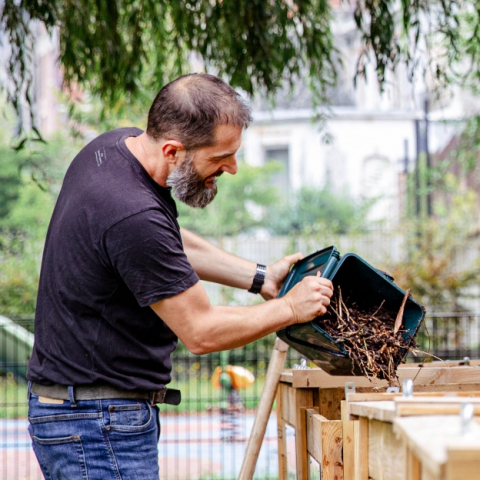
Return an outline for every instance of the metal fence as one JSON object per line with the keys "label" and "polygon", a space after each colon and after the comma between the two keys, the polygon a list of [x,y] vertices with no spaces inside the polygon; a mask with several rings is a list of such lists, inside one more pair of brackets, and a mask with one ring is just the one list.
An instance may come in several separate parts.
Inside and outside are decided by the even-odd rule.
{"label": "metal fence", "polygon": [[[173,381],[171,386],[182,391],[183,400],[179,407],[166,406],[161,409],[162,432],[159,444],[159,460],[162,480],[232,479],[238,476],[246,446],[246,441],[253,422],[255,408],[261,393],[274,341],[274,334],[250,345],[224,353],[196,356],[189,353],[184,347],[180,346],[173,355]],[[17,317],[15,323],[0,317],[0,480],[40,480],[42,477],[30,446],[30,440],[27,429],[27,409],[25,373],[33,338],[33,321],[28,318]],[[417,337],[420,348],[444,359],[480,358],[480,337],[479,326],[480,314],[464,313],[439,313],[429,315]],[[254,478],[263,479],[277,478],[277,435],[275,413],[270,420]],[[243,367],[254,375],[255,380],[248,388],[235,390],[220,387],[213,377],[217,367],[225,364]],[[286,368],[290,367],[299,362],[299,355],[290,348]]]}

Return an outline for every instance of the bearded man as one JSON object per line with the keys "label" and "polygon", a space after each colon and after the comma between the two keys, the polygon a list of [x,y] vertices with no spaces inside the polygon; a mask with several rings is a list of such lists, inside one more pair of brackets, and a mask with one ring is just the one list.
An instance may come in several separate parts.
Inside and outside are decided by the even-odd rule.
{"label": "bearded man", "polygon": [[[242,259],[217,248],[178,225],[176,206],[171,194],[192,207],[204,207],[215,197],[217,177],[223,173],[237,173],[236,153],[240,145],[242,132],[251,120],[249,108],[232,88],[217,77],[205,74],[185,75],[162,88],[152,104],[145,133],[136,128],[123,128],[104,133],[87,145],[70,163],[49,227],[42,265],[36,313],[34,351],[28,367],[29,391],[29,429],[35,453],[46,479],[158,480],[159,403],[179,403],[179,392],[165,388],[171,379],[171,355],[179,338],[194,355],[239,347],[294,323],[308,321],[325,312],[333,292],[330,281],[317,277],[307,277],[282,298],[276,298],[290,268],[302,255],[290,255],[267,267]],[[268,302],[246,307],[211,305],[199,278],[261,294]]]}

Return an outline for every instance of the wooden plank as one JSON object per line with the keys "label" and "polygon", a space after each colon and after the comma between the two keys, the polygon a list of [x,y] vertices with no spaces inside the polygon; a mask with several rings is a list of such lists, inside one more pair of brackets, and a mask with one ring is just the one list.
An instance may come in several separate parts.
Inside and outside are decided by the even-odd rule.
{"label": "wooden plank", "polygon": [[[422,364],[416,364],[423,368],[450,367],[465,366],[465,360],[450,360],[448,361],[440,361],[426,362]],[[476,359],[477,360],[469,360],[469,366],[480,366],[480,360]],[[411,366],[413,364],[403,364],[398,367],[403,368]]]}
{"label": "wooden plank", "polygon": [[354,426],[356,421],[349,420],[346,401],[342,401],[341,404],[342,426],[343,450],[344,479],[345,480],[355,480],[355,463]]}
{"label": "wooden plank", "polygon": [[295,428],[296,422],[296,390],[289,385],[284,383],[279,383],[279,390],[282,399],[281,404],[281,416],[283,420]]}
{"label": "wooden plank", "polygon": [[419,385],[415,385],[415,389],[414,396],[416,392],[420,392],[424,393],[429,392],[444,392],[442,393],[450,392],[454,392],[458,394],[462,392],[471,393],[480,391],[480,383],[468,383],[464,384],[454,383],[444,383],[446,384]]}
{"label": "wooden plank", "polygon": [[[416,405],[414,404],[410,405],[398,405],[392,417],[419,416],[434,415],[459,415],[461,409],[460,405]],[[474,409],[474,414],[478,416],[480,413],[480,406],[476,406]]]}
{"label": "wooden plank", "polygon": [[418,458],[415,454],[407,445],[404,449],[405,455],[405,464],[406,474],[404,478],[407,480],[422,480],[421,464]]}
{"label": "wooden plank", "polygon": [[405,464],[405,450],[400,440],[396,438],[392,428],[392,424],[383,422],[376,420],[370,420],[368,434],[369,438],[368,445],[369,452],[368,459],[369,477],[374,480],[405,480],[406,475]]}
{"label": "wooden plank", "polygon": [[339,420],[321,420],[322,446],[323,455],[321,464],[322,468],[322,480],[341,480],[344,478],[343,471],[343,453],[342,422]]}
{"label": "wooden plank", "polygon": [[286,444],[286,423],[281,412],[285,412],[283,404],[285,392],[287,387],[280,384],[277,393],[276,407],[277,411],[277,433],[278,455],[278,480],[287,480],[288,476],[287,463],[287,457],[286,455],[287,451]]}
{"label": "wooden plank", "polygon": [[320,465],[322,462],[323,453],[322,448],[322,427],[320,417],[317,410],[313,409],[306,409],[307,437],[307,451]]}
{"label": "wooden plank", "polygon": [[368,475],[369,437],[369,420],[364,417],[360,417],[358,422],[355,422],[354,427],[355,449],[355,480],[368,480]]}
{"label": "wooden plank", "polygon": [[422,466],[422,479],[427,478],[443,479],[444,470],[447,462],[447,451],[452,447],[463,449],[480,448],[480,427],[474,422],[470,425],[471,435],[462,435],[458,416],[422,416],[420,417],[397,417],[394,423],[396,432],[403,440],[411,451],[415,452]]}
{"label": "wooden plank", "polygon": [[357,388],[358,387],[388,387],[388,382],[379,380],[370,382],[366,377],[360,376],[335,376],[327,374],[324,370],[317,368],[319,369],[299,370],[292,370],[292,384],[294,388],[343,388],[346,382],[354,381]]}
{"label": "wooden plank", "polygon": [[478,480],[480,477],[480,446],[473,447],[457,446],[447,447],[447,460],[445,468],[445,480]]}
{"label": "wooden plank", "polygon": [[458,396],[429,396],[417,395],[419,396],[407,397],[400,397],[394,398],[395,405],[408,404],[433,404],[437,405],[442,404],[446,405],[451,404],[461,404],[470,403],[474,405],[480,405],[480,397]]}
{"label": "wooden plank", "polygon": [[[380,393],[370,392],[368,393],[350,393],[348,400],[350,402],[359,402],[382,401],[394,400],[396,398],[403,398],[401,393],[390,393],[382,392]],[[425,392],[419,391],[413,392],[413,397],[443,397],[447,394],[455,393],[456,397],[450,397],[448,398],[467,397],[471,397],[473,398],[480,397],[480,391],[460,391],[442,390],[444,389],[437,391],[429,391]],[[453,386],[458,388],[459,384],[448,384],[448,386]],[[439,387],[444,387],[441,384]]]}
{"label": "wooden plank", "polygon": [[373,401],[369,402],[348,402],[348,414],[360,417],[365,417],[371,420],[373,419],[392,423],[394,420],[396,415],[395,408],[395,403],[392,401]]}
{"label": "wooden plank", "polygon": [[480,415],[480,398],[476,397],[459,396],[451,397],[444,396],[442,397],[414,397],[406,398],[400,397],[394,399],[395,409],[396,416],[429,415],[459,415],[461,408],[461,404],[470,403],[474,405],[474,415]]}
{"label": "wooden plank", "polygon": [[343,480],[342,426],[341,420],[330,420],[320,415],[313,409],[306,409],[307,423],[307,452],[321,465],[321,476],[322,480]]}
{"label": "wooden plank", "polygon": [[318,393],[319,397],[319,411],[321,415],[330,420],[341,420],[341,401],[345,399],[345,393],[344,388],[330,388],[328,389],[319,389]]}
{"label": "wooden plank", "polygon": [[[400,384],[406,379],[414,379],[414,385],[453,384],[480,384],[480,368],[469,366],[447,367],[435,367],[425,368],[409,364],[398,370]],[[376,379],[371,381],[365,377],[359,376],[335,376],[327,374],[323,369],[298,370],[292,370],[292,384],[294,388],[339,388],[344,387],[345,382],[351,381],[355,382],[356,387],[384,387],[388,386],[386,381]]]}
{"label": "wooden plank", "polygon": [[306,420],[305,409],[313,406],[313,391],[310,389],[293,389],[295,394],[295,411],[296,417],[294,427],[295,425],[295,434],[297,477],[297,480],[308,480],[308,462],[306,430]]}
{"label": "wooden plank", "polygon": [[288,369],[283,371],[281,376],[280,379],[281,382],[287,383],[291,385],[293,382],[293,373],[292,369]]}

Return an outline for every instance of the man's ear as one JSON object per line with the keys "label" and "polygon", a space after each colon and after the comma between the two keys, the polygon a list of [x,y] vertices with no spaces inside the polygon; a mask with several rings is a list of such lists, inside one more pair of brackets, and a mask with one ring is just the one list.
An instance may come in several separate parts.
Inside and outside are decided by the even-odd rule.
{"label": "man's ear", "polygon": [[168,163],[176,166],[180,164],[183,160],[186,152],[184,147],[182,143],[176,140],[165,140],[161,148],[164,157]]}

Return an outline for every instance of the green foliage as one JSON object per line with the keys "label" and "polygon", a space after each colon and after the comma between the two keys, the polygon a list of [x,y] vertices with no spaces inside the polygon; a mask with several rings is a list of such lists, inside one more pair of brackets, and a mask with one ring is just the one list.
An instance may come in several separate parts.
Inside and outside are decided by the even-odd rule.
{"label": "green foliage", "polygon": [[404,288],[410,288],[413,296],[420,302],[436,309],[445,309],[451,311],[462,310],[461,299],[468,298],[468,288],[480,285],[480,259],[465,265],[465,257],[461,254],[475,245],[471,243],[477,227],[476,216],[477,193],[470,189],[460,189],[458,179],[450,172],[444,176],[445,189],[452,192],[446,204],[445,197],[438,197],[434,205],[434,216],[430,217],[423,216],[406,219],[402,225],[402,232],[409,247],[407,260],[396,265],[388,267],[396,282]]}
{"label": "green foliage", "polygon": [[411,79],[418,73],[430,77],[433,81],[432,87],[440,92],[448,85],[454,83],[463,83],[478,89],[480,54],[480,37],[479,33],[480,5],[479,0],[442,0],[425,2],[405,0],[400,2],[393,0],[361,0],[356,3],[354,16],[357,27],[362,35],[362,42],[365,48],[361,51],[357,65],[357,75],[366,76],[366,64],[370,62],[370,56],[372,52],[375,59],[376,75],[382,85],[385,81],[386,70],[395,68],[401,61],[405,61]]}
{"label": "green foliage", "polygon": [[239,165],[238,173],[234,176],[224,175],[218,179],[218,193],[214,201],[204,209],[192,209],[181,202],[177,202],[179,213],[179,222],[181,226],[193,231],[202,236],[230,236],[240,234],[259,226],[264,226],[265,213],[262,207],[266,207],[274,203],[277,198],[275,188],[268,186],[272,175],[279,167],[273,162],[269,162],[266,166],[256,167],[243,163]]}
{"label": "green foliage", "polygon": [[294,194],[292,201],[285,201],[277,205],[272,205],[268,211],[269,222],[268,227],[272,232],[279,235],[302,234],[309,234],[324,230],[332,234],[343,234],[360,230],[365,227],[365,218],[369,207],[368,203],[357,204],[344,193],[334,191],[328,187],[319,188],[311,187],[303,187]]}
{"label": "green foliage", "polygon": [[47,144],[35,143],[18,152],[5,145],[0,147],[3,177],[9,179],[8,190],[4,190],[1,177],[0,200],[2,204],[0,219],[0,312],[17,314],[34,312],[35,308],[41,257],[49,221],[64,172],[76,149],[75,144],[69,144],[66,139],[59,137],[53,139]]}
{"label": "green foliage", "polygon": [[99,96],[108,109],[116,110],[123,105],[138,102],[146,89],[149,93],[158,91],[165,82],[189,70],[189,60],[196,54],[206,70],[227,78],[233,87],[238,87],[251,94],[260,90],[272,93],[286,80],[291,83],[308,71],[313,88],[320,94],[326,85],[334,84],[336,73],[333,60],[335,53],[330,25],[331,16],[329,2],[325,0],[302,0],[294,3],[281,1],[235,0],[216,1],[206,0],[182,0],[144,1],[124,0],[97,2],[90,0],[52,0],[21,2],[5,0],[0,16],[0,26],[12,43],[12,52],[8,60],[8,73],[13,81],[11,88],[7,88],[10,102],[14,107],[21,122],[22,98],[26,88],[28,98],[31,81],[31,62],[34,40],[32,30],[33,20],[40,20],[50,31],[59,26],[60,58],[66,84],[79,84],[81,88]]}
{"label": "green foliage", "polygon": [[1,184],[0,193],[0,222],[8,213],[12,205],[18,198],[21,185],[20,175],[18,169],[12,159],[15,153],[12,149],[3,149],[0,153],[0,186]]}
{"label": "green foliage", "polygon": [[[35,127],[31,89],[33,82],[32,66],[35,43],[33,28],[42,22],[50,32],[58,27],[61,63],[66,85],[76,86],[97,96],[110,113],[141,102],[159,89],[166,81],[189,71],[192,57],[201,68],[226,78],[233,85],[250,94],[262,91],[272,96],[285,82],[291,86],[299,79],[305,79],[317,101],[326,101],[326,88],[335,84],[337,76],[336,66],[341,63],[332,32],[332,7],[328,0],[267,1],[249,0],[174,0],[152,1],[120,0],[105,2],[86,0],[36,0],[25,2],[5,0],[0,11],[0,28],[9,39],[11,50],[6,63],[8,80],[3,86],[17,114],[20,138],[42,139],[40,133]],[[366,64],[374,59],[376,76],[382,86],[387,71],[406,61],[411,78],[418,72],[424,76],[429,75],[439,87],[459,81],[478,87],[480,51],[479,19],[480,15],[479,0],[436,0],[425,2],[402,0],[362,0],[352,3],[355,23],[360,35],[359,56],[357,66],[357,74],[366,76]],[[29,119],[21,112],[24,105],[28,106]]]}

